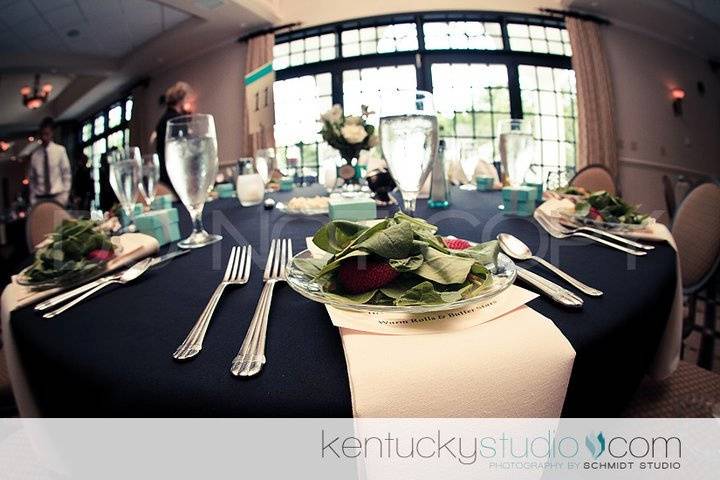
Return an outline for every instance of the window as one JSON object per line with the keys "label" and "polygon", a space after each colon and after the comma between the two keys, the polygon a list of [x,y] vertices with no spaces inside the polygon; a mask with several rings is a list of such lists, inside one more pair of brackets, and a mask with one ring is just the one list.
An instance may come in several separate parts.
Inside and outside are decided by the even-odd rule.
{"label": "window", "polygon": [[455,49],[502,50],[503,44],[500,23],[489,22],[465,21],[461,22],[429,22],[424,24],[424,29],[425,48],[429,50]]}
{"label": "window", "polygon": [[[433,92],[448,156],[456,153],[463,142],[478,141],[485,157],[499,165],[496,139],[499,121],[511,118],[530,118],[535,124],[536,149],[533,170],[544,178],[553,170],[564,169],[571,175],[575,167],[577,109],[569,38],[562,19],[547,16],[486,12],[429,12],[357,19],[277,35],[274,49],[276,138],[280,166],[293,168],[303,177],[331,151],[318,134],[320,123],[313,120],[334,103],[341,103],[346,114],[359,114],[363,104],[372,112],[379,112],[384,94],[401,89],[419,89]],[[378,126],[376,113],[369,116],[369,123]]]}
{"label": "window", "polygon": [[341,37],[342,45],[342,53],[344,57],[404,51],[418,50],[418,37],[415,23],[403,23],[389,25],[367,27],[342,31]]}
{"label": "window", "polygon": [[547,174],[554,171],[562,171],[575,167],[576,157],[577,109],[574,71],[565,69],[520,65],[519,70],[524,117],[534,120],[534,129],[536,141],[535,165],[539,166],[541,178],[547,178]]}
{"label": "window", "polygon": [[105,153],[113,147],[118,148],[129,146],[129,123],[132,117],[133,97],[128,97],[123,100],[112,104],[108,107],[86,119],[82,124],[79,134],[82,151],[91,161],[95,195],[95,204],[99,203],[100,184],[99,179],[100,160]]}

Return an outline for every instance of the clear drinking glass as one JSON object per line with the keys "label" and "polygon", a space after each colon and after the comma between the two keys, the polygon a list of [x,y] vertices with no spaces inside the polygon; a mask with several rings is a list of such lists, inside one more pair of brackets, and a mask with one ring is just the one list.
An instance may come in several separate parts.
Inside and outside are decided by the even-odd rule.
{"label": "clear drinking glass", "polygon": [[380,116],[379,132],[382,151],[390,171],[402,194],[403,200],[403,209],[408,215],[413,215],[418,194],[430,173],[438,152],[438,122],[431,93],[422,91],[399,91],[383,97],[383,109]]}
{"label": "clear drinking glass", "polygon": [[478,164],[481,160],[481,143],[477,141],[467,141],[462,144],[460,148],[460,165],[468,183],[466,183],[460,186],[461,189],[471,191],[477,190],[475,179],[475,174]]}
{"label": "clear drinking glass", "polygon": [[141,179],[139,185],[139,189],[144,199],[149,210],[156,195],[156,189],[160,174],[159,159],[157,154],[148,154],[142,156],[141,163]]}
{"label": "clear drinking glass", "polygon": [[526,119],[511,119],[509,120],[503,120],[498,123],[498,150],[500,154],[504,178],[504,183],[508,183],[512,186],[518,186],[522,185],[524,178],[532,163],[534,151],[533,125],[531,121]]}
{"label": "clear drinking glass", "polygon": [[165,157],[166,167],[172,184],[178,196],[188,210],[193,221],[193,231],[190,236],[177,244],[181,248],[198,248],[219,241],[222,237],[205,231],[202,221],[202,213],[209,189],[213,185],[218,169],[217,142],[213,115],[201,114],[192,114],[173,118],[167,122]]}
{"label": "clear drinking glass", "polygon": [[128,147],[126,148],[121,148],[112,153],[108,156],[109,166],[109,181],[128,220],[128,224],[123,229],[124,232],[131,232],[136,230],[134,223],[134,206],[139,193],[140,171],[141,159],[139,147]]}

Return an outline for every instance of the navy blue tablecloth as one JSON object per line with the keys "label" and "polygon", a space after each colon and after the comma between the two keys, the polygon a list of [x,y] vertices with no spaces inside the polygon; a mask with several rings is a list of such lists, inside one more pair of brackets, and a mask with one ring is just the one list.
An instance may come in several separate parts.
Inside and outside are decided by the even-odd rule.
{"label": "navy blue tablecloth", "polygon": [[[230,373],[230,363],[242,343],[260,292],[262,272],[271,238],[291,237],[297,252],[312,233],[329,219],[325,216],[295,217],[257,207],[242,208],[234,198],[207,203],[204,216],[207,229],[225,236],[221,243],[192,252],[150,272],[134,284],[111,288],[55,319],[44,320],[29,307],[14,312],[11,318],[13,335],[41,413],[50,416],[351,416],[352,410],[346,367],[338,330],[333,327],[323,306],[304,299],[284,284],[276,288],[269,319],[266,366],[257,378],[234,378]],[[500,232],[509,232],[523,239],[535,252],[591,285],[604,290],[603,298],[586,298],[582,311],[566,310],[541,297],[528,305],[552,320],[575,348],[577,353],[563,412],[567,416],[617,416],[634,391],[653,358],[670,312],[676,279],[674,250],[662,243],[646,257],[638,258],[579,239],[553,240],[532,220],[502,215],[498,210],[499,194],[454,190],[452,207],[446,210],[431,210],[420,200],[417,214],[440,226],[440,233],[482,242],[493,238]],[[170,357],[191,328],[221,278],[232,245],[252,244],[254,265],[248,285],[227,290],[216,312],[200,355],[190,362],[178,363]],[[191,230],[188,214],[179,206],[183,234]],[[552,280],[552,275],[530,263],[522,264]],[[295,191],[304,195],[321,193],[319,188]],[[391,214],[393,210],[379,209],[379,216]]]}

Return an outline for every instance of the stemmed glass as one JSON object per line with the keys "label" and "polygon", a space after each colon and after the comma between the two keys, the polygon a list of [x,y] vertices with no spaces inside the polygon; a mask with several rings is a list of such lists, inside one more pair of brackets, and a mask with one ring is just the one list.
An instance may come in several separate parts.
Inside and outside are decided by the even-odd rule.
{"label": "stemmed glass", "polygon": [[205,231],[202,221],[202,214],[208,191],[215,179],[218,169],[217,142],[213,115],[204,114],[192,114],[173,118],[167,122],[165,157],[166,167],[172,184],[178,196],[190,213],[193,224],[193,231],[190,236],[177,244],[181,248],[198,248],[219,241],[222,237]]}
{"label": "stemmed glass", "polygon": [[527,119],[511,119],[509,120],[503,120],[498,123],[498,150],[500,154],[504,178],[504,183],[506,182],[513,186],[521,186],[523,181],[531,165],[534,153],[533,123]]}
{"label": "stemmed glass", "polygon": [[383,109],[380,116],[379,128],[382,151],[390,171],[402,194],[404,212],[410,215],[414,214],[418,193],[430,173],[437,155],[438,145],[438,122],[431,93],[422,91],[399,91],[383,97]]}
{"label": "stemmed glass", "polygon": [[132,232],[136,230],[134,223],[134,208],[136,200],[138,196],[140,177],[140,167],[141,159],[139,147],[128,147],[126,148],[121,148],[113,152],[108,156],[109,166],[109,181],[128,220],[122,231],[125,232]]}
{"label": "stemmed glass", "polygon": [[464,190],[477,190],[477,187],[475,183],[475,173],[479,162],[481,161],[480,156],[480,143],[476,141],[470,141],[462,144],[460,151],[460,165],[468,183],[461,185],[460,188]]}
{"label": "stemmed glass", "polygon": [[148,210],[150,209],[156,195],[156,189],[160,174],[159,159],[157,154],[142,155],[141,168],[141,179],[139,185],[140,192],[144,199]]}

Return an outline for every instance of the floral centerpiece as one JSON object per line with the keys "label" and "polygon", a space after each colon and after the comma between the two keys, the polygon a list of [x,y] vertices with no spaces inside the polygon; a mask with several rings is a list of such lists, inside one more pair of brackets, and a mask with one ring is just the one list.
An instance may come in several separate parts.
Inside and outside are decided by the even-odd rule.
{"label": "floral centerpiece", "polygon": [[[362,112],[360,116],[351,115],[344,116],[342,107],[337,104],[321,116],[322,126],[320,133],[322,137],[329,145],[338,150],[347,165],[340,168],[340,175],[346,182],[358,177],[360,172],[355,169],[361,151],[370,149],[378,144],[378,138],[375,132],[375,127],[367,123],[367,118],[370,113],[365,105],[361,106]],[[352,168],[352,178],[349,170],[348,166]],[[343,172],[343,167],[348,173]]]}

